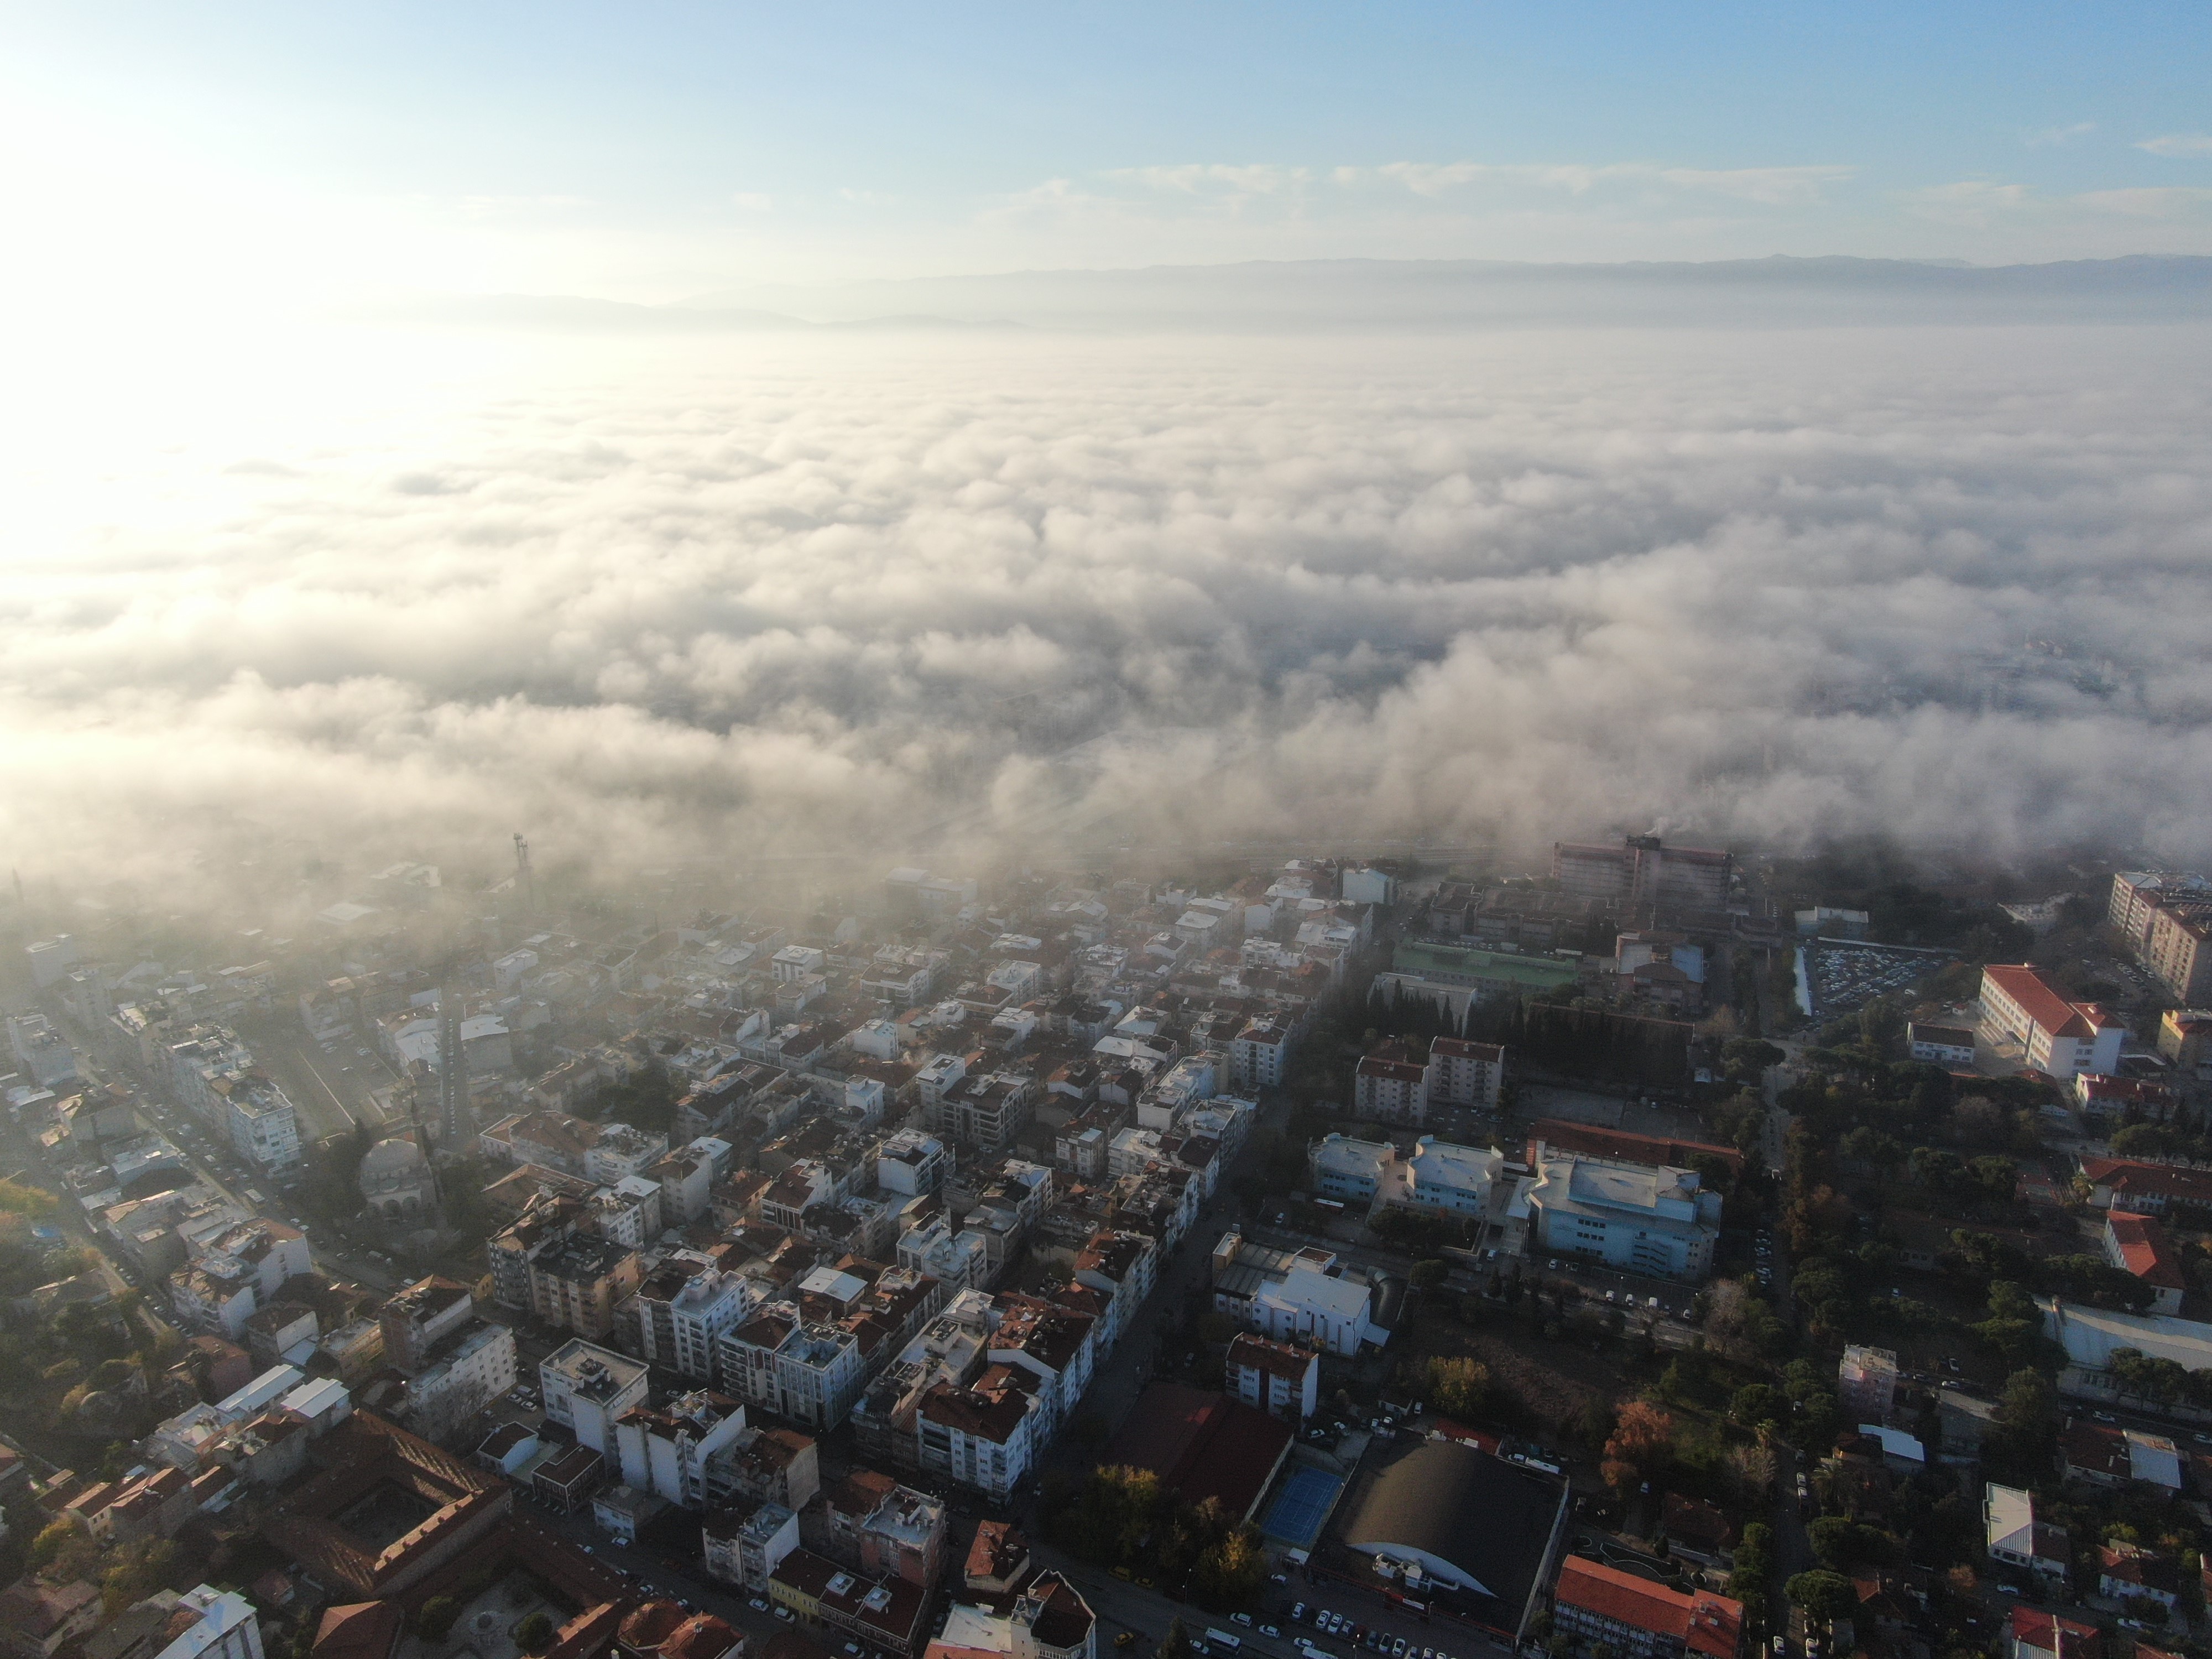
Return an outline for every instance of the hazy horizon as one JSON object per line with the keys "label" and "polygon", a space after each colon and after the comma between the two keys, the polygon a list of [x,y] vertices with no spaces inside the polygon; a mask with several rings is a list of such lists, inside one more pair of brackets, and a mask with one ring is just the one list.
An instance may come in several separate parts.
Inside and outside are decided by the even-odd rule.
{"label": "hazy horizon", "polygon": [[0,597],[0,853],[42,880],[235,884],[239,860],[534,843],[609,872],[666,859],[1212,844],[1257,836],[1475,839],[1508,848],[1653,823],[1785,850],[1862,832],[2011,858],[2079,842],[2212,860],[2212,684],[2197,619],[2212,606],[2205,374],[2212,338],[2212,23],[2195,14],[2100,17],[1978,7],[1691,20],[1634,5],[1583,19],[1428,6],[1034,15],[852,7],[753,18],[680,4],[641,24],[567,7],[342,15],[220,6],[198,18],[118,1],[13,18],[4,68],[21,256],[0,276],[12,375]]}
{"label": "hazy horizon", "polygon": [[185,881],[198,861],[498,848],[524,828],[542,855],[622,872],[675,858],[1011,856],[1109,846],[1426,836],[1530,853],[1553,838],[1631,826],[1793,851],[1865,833],[2008,858],[2084,841],[2212,857],[2212,690],[2196,620],[2206,612],[2203,330],[2049,326],[1756,331],[1628,328],[1291,337],[838,332],[641,338],[328,329],[219,405],[199,400],[206,362],[173,363],[165,399],[89,406],[40,434],[55,463],[101,431],[98,470],[70,474],[19,449],[18,522],[44,522],[47,551],[14,553],[0,624],[0,746],[20,789],[1,817],[11,863],[49,878]]}

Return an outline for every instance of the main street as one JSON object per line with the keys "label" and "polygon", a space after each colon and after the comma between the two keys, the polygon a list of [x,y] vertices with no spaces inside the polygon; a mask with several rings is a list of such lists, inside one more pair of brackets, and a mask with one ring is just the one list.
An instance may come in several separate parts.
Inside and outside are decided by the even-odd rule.
{"label": "main street", "polygon": [[[1320,1634],[1310,1622],[1316,1611],[1326,1607],[1368,1629],[1405,1639],[1411,1651],[1431,1648],[1451,1659],[1492,1659],[1510,1654],[1510,1645],[1443,1615],[1425,1621],[1370,1594],[1340,1584],[1309,1583],[1293,1571],[1284,1583],[1266,1583],[1249,1626],[1186,1604],[1044,1545],[1032,1544],[1032,1556],[1041,1565],[1061,1571],[1073,1582],[1101,1620],[1102,1654],[1115,1634],[1130,1630],[1149,1644],[1157,1644],[1178,1617],[1194,1638],[1209,1626],[1237,1634],[1247,1650],[1267,1659],[1301,1659],[1294,1640],[1303,1634],[1324,1653],[1354,1656],[1367,1650],[1342,1638]],[[1302,1601],[1308,1612],[1304,1623],[1292,1623],[1290,1610]],[[1272,1624],[1281,1634],[1269,1638],[1260,1629]]]}

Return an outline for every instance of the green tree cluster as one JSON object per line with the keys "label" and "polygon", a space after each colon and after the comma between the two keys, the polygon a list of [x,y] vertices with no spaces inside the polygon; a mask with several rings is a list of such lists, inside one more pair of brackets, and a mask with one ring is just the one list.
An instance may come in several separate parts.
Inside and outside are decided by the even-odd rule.
{"label": "green tree cluster", "polygon": [[1120,1466],[1093,1468],[1073,1504],[1051,1506],[1055,1541],[1092,1561],[1152,1580],[1164,1593],[1189,1599],[1211,1608],[1227,1610],[1249,1604],[1267,1575],[1266,1561],[1257,1530],[1229,1516],[1216,1498],[1184,1505],[1163,1491],[1155,1474]]}
{"label": "green tree cluster", "polygon": [[1470,1358],[1431,1357],[1422,1366],[1419,1386],[1432,1410],[1461,1420],[1478,1419],[1486,1414],[1492,1401],[1492,1386],[1488,1367]]}
{"label": "green tree cluster", "polygon": [[1988,1298],[1988,1318],[1972,1328],[1974,1335],[2016,1367],[2026,1364],[2034,1355],[2042,1331],[2042,1310],[2032,1297],[2017,1284],[2007,1279],[1992,1282]]}
{"label": "green tree cluster", "polygon": [[1991,1430],[1985,1434],[1981,1449],[1984,1466],[1993,1479],[2032,1485],[2047,1475],[2061,1425],[2057,1398],[2050,1380],[2032,1368],[2022,1367],[2011,1374],[1999,1398]]}
{"label": "green tree cluster", "polygon": [[1824,1626],[1850,1611],[1857,1603],[1856,1592],[1850,1579],[1827,1569],[1816,1569],[1793,1576],[1784,1585],[1784,1595],[1793,1604],[1803,1609],[1807,1619]]}
{"label": "green tree cluster", "polygon": [[1807,1526],[1808,1539],[1824,1566],[1843,1572],[1855,1566],[1887,1565],[1896,1561],[1899,1541],[1884,1528],[1842,1516],[1823,1516]]}
{"label": "green tree cluster", "polygon": [[1746,1523],[1735,1556],[1729,1586],[1729,1595],[1743,1604],[1747,1635],[1755,1644],[1762,1640],[1766,1629],[1775,1564],[1771,1526],[1763,1521]]}

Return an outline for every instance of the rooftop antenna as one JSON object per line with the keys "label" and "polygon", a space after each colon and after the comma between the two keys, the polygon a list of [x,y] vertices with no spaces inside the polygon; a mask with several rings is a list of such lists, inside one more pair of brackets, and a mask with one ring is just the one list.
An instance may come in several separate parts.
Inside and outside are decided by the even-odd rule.
{"label": "rooftop antenna", "polygon": [[523,890],[526,908],[535,911],[534,881],[527,842],[521,832],[516,831],[513,837],[515,851],[517,880]]}

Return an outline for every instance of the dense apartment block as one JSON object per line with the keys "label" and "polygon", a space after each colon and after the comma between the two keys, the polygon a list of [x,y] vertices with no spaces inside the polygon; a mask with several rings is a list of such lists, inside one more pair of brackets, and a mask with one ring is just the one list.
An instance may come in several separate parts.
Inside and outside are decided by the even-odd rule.
{"label": "dense apartment block", "polygon": [[1721,850],[1666,846],[1659,836],[1629,836],[1618,844],[1555,843],[1551,873],[1568,895],[1637,907],[1666,904],[1708,909],[1725,907],[1735,866],[1731,854]]}

